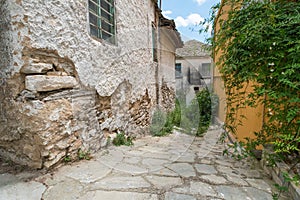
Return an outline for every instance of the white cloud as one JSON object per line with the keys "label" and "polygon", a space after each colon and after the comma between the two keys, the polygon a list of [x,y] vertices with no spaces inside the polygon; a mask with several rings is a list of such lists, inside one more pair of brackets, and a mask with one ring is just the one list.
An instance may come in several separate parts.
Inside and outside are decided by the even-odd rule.
{"label": "white cloud", "polygon": [[167,16],[173,13],[171,12],[173,11],[167,10],[166,11],[162,11],[163,16],[169,19],[171,19],[171,17]]}
{"label": "white cloud", "polygon": [[186,27],[190,25],[198,25],[199,23],[204,21],[204,18],[202,17],[198,14],[192,13],[194,14],[190,14],[187,18],[183,18],[182,16],[177,16],[179,17],[175,18],[175,22],[177,27]]}
{"label": "white cloud", "polygon": [[162,11],[163,16],[164,15],[167,15],[172,14],[172,11],[168,10],[164,11]]}
{"label": "white cloud", "polygon": [[201,5],[207,1],[205,0],[193,0],[195,1],[199,4],[197,5]]}

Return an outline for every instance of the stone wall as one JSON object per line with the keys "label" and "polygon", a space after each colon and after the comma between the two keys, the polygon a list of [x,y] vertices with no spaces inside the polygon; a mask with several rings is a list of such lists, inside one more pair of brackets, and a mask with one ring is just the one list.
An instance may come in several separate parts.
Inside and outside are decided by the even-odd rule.
{"label": "stone wall", "polygon": [[163,26],[160,30],[160,59],[159,74],[159,82],[160,104],[161,108],[165,111],[170,111],[174,108],[175,102],[175,90],[176,86],[175,81],[175,51],[176,49],[174,45],[172,40],[170,38],[169,34],[173,34],[171,33],[175,31],[169,29]]}
{"label": "stone wall", "polygon": [[78,150],[94,152],[105,146],[107,137],[122,130],[127,134],[138,137],[147,133],[153,107],[156,103],[156,95],[155,64],[152,60],[152,49],[151,24],[154,20],[154,1],[146,0],[116,1],[117,44],[113,45],[104,41],[95,40],[89,35],[88,24],[88,9],[86,0],[51,0],[47,1],[25,0],[0,0],[0,11],[1,19],[5,19],[0,30],[0,49],[1,69],[0,106],[1,110],[0,125],[0,156],[10,159],[15,162],[35,168],[50,167],[61,161],[66,155],[76,159]]}

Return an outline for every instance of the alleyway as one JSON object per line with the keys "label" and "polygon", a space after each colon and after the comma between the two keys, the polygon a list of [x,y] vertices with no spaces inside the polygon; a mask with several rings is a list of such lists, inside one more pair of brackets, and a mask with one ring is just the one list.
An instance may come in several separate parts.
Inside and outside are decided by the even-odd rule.
{"label": "alleyway", "polygon": [[112,146],[93,157],[91,161],[83,161],[62,167],[54,172],[38,177],[26,182],[20,181],[31,175],[25,173],[14,176],[7,174],[0,175],[0,200],[13,200],[17,199],[28,200],[36,200],[40,199],[49,200],[88,199],[103,200],[107,199],[112,200],[174,200],[215,199],[242,200],[246,199],[261,200],[272,200],[272,192],[274,192],[273,182],[264,176],[256,163],[247,163],[243,161],[238,162],[221,154],[225,144],[218,144],[219,129],[209,130],[203,138],[197,138],[176,132],[170,136],[158,138],[148,137],[134,141],[134,146],[130,147],[123,146],[119,147]]}

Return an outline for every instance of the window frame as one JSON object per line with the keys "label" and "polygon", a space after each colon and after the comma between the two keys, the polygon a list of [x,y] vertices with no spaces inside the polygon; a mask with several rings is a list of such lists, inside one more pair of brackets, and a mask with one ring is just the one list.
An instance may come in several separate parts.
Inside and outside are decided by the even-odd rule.
{"label": "window frame", "polygon": [[200,73],[203,78],[207,78],[211,77],[211,64],[213,63],[201,63],[200,68],[200,70],[201,68]]}
{"label": "window frame", "polygon": [[[182,78],[183,77],[182,70],[182,63],[175,63],[175,77],[178,78]],[[180,66],[180,71],[176,70],[179,69],[178,66],[179,68]],[[176,73],[177,72],[179,73]]]}
{"label": "window frame", "polygon": [[112,44],[116,44],[116,11],[115,0],[88,0],[88,21],[89,35],[93,38],[97,40],[106,41]]}

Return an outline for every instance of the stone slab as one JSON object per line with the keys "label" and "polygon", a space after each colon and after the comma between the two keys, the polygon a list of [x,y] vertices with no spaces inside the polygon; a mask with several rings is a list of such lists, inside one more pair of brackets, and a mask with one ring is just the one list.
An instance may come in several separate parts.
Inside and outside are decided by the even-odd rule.
{"label": "stone slab", "polygon": [[217,173],[217,172],[214,166],[213,165],[201,164],[196,164],[195,167],[198,173],[205,174],[213,174]]}
{"label": "stone slab", "polygon": [[141,167],[135,164],[121,163],[120,163],[113,168],[116,171],[123,173],[131,174],[132,175],[136,175],[141,174],[148,173],[149,169],[146,167]]}
{"label": "stone slab", "polygon": [[233,184],[240,186],[248,186],[248,183],[243,179],[239,176],[238,175],[226,174],[226,176],[227,180]]}
{"label": "stone slab", "polygon": [[195,162],[195,157],[196,157],[194,153],[183,153],[183,154],[179,156],[176,160],[176,161],[181,162],[187,162],[191,163]]}
{"label": "stone slab", "polygon": [[76,165],[69,166],[65,166],[58,170],[59,171],[55,174],[54,179],[56,178],[60,179],[62,177],[68,177],[83,183],[86,183],[95,182],[95,181],[103,178],[111,172],[112,168],[110,168],[98,162],[94,161],[86,161],[80,163]]}
{"label": "stone slab", "polygon": [[15,176],[11,174],[5,173],[7,174],[0,174],[0,188],[5,186],[8,185],[13,184],[19,182],[19,181],[16,176]]}
{"label": "stone slab", "polygon": [[164,167],[158,167],[158,169],[156,170],[150,171],[150,173],[156,175],[163,176],[174,177],[179,175],[177,174],[169,169],[168,169]]}
{"label": "stone slab", "polygon": [[170,177],[154,176],[146,176],[145,178],[152,184],[157,188],[161,189],[162,188],[170,188],[174,186],[181,185],[183,183],[181,179],[177,177]]}
{"label": "stone slab", "polygon": [[42,199],[42,195],[46,188],[43,184],[36,182],[20,182],[16,183],[0,187],[0,200],[38,200]]}
{"label": "stone slab", "polygon": [[120,189],[131,189],[146,188],[151,186],[150,184],[141,177],[137,176],[138,177],[130,176],[126,177],[123,173],[122,175],[112,177],[108,177],[94,183],[89,187],[92,189],[105,189],[109,190]]}
{"label": "stone slab", "polygon": [[215,175],[204,175],[200,177],[202,179],[212,184],[226,184],[228,182],[224,177]]}
{"label": "stone slab", "polygon": [[196,198],[190,195],[180,194],[171,192],[167,192],[165,195],[165,200],[196,200]]}
{"label": "stone slab", "polygon": [[249,198],[243,191],[240,187],[229,186],[225,186],[221,185],[223,186],[216,186],[216,189],[218,193],[220,196],[221,197],[226,200],[244,200],[248,199],[251,200]]}
{"label": "stone slab", "polygon": [[48,63],[33,63],[29,65],[24,65],[26,66],[22,67],[21,72],[27,74],[34,74],[45,73],[50,70],[54,68],[53,67],[52,64]]}
{"label": "stone slab", "polygon": [[245,179],[252,187],[262,190],[266,191],[270,193],[272,192],[272,190],[268,183],[267,183],[262,179]]}
{"label": "stone slab", "polygon": [[193,166],[187,163],[173,163],[175,164],[166,165],[166,167],[172,170],[178,174],[183,177],[191,177],[196,176],[196,174],[193,167],[191,167]]}
{"label": "stone slab", "polygon": [[200,182],[191,182],[190,188],[190,192],[193,194],[198,194],[202,196],[211,196],[216,197],[218,196],[216,192],[213,187],[213,186],[210,185],[206,183]]}
{"label": "stone slab", "polygon": [[56,76],[36,75],[32,75],[30,76],[26,76],[25,81],[25,87],[27,90],[39,92],[44,92],[57,90],[64,89],[68,89],[77,88],[80,86],[79,85],[75,78],[71,76]]}
{"label": "stone slab", "polygon": [[217,193],[212,186],[206,183],[200,182],[196,182],[192,181],[189,186],[174,188],[172,191],[176,193],[191,194],[196,195],[207,196],[214,197],[218,197],[218,195]]}
{"label": "stone slab", "polygon": [[88,193],[79,198],[79,200],[88,200],[86,199],[95,200],[137,200],[158,200],[158,196],[155,194],[144,193],[130,192],[109,191],[91,191],[93,192],[88,192]]}
{"label": "stone slab", "polygon": [[257,189],[252,187],[243,187],[243,189],[247,195],[249,199],[254,199],[254,200],[258,199],[267,200],[273,200],[273,198],[271,194],[272,193],[268,193],[262,190]]}

